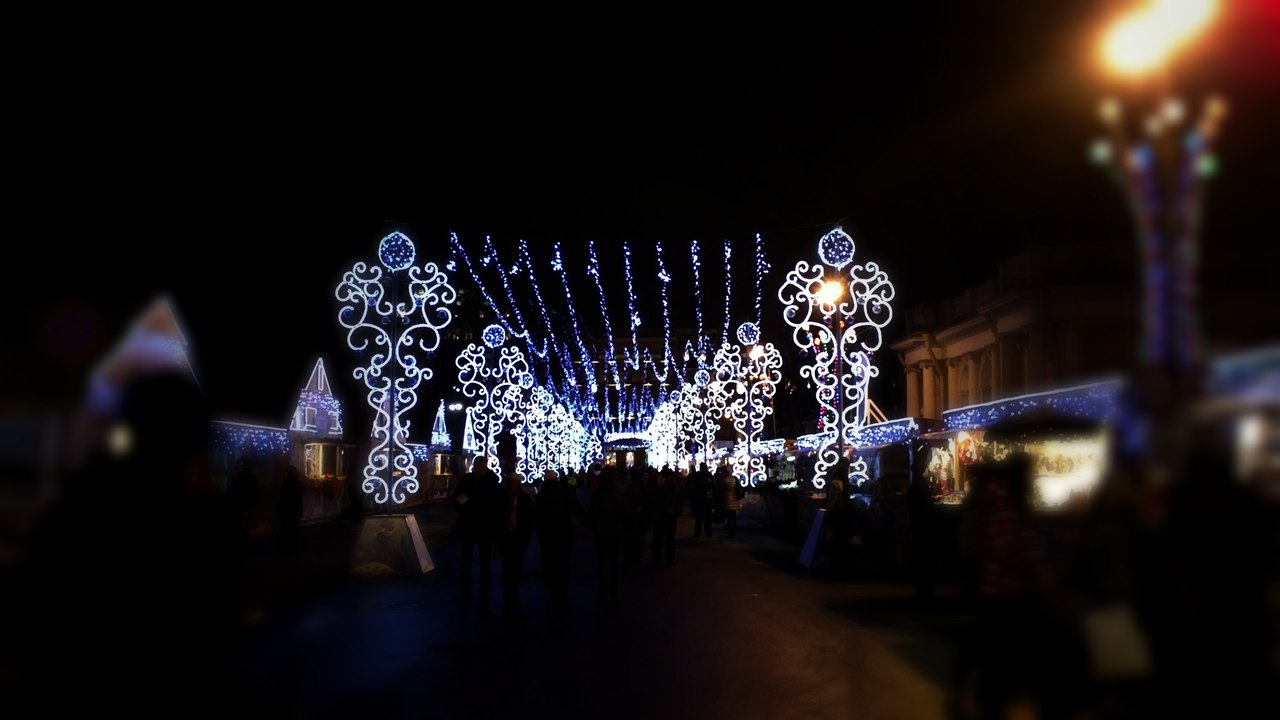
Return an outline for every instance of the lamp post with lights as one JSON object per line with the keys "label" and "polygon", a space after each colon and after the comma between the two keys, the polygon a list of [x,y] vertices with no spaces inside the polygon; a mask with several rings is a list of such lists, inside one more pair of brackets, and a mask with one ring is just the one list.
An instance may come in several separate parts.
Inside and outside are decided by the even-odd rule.
{"label": "lamp post with lights", "polygon": [[813,351],[814,362],[801,368],[801,375],[814,381],[820,415],[835,428],[830,439],[819,448],[813,483],[817,490],[825,487],[827,470],[844,458],[849,460],[850,476],[857,476],[859,484],[867,478],[867,466],[861,458],[845,458],[846,444],[853,444],[856,433],[865,424],[870,379],[879,373],[870,355],[881,347],[883,330],[892,319],[892,302],[895,290],[886,273],[874,262],[852,264],[855,248],[853,239],[839,227],[821,237],[818,243],[819,264],[811,264],[802,260],[788,273],[778,295],[784,306],[784,319],[793,329],[793,341],[803,351]]}
{"label": "lamp post with lights", "polygon": [[1172,89],[1171,68],[1173,56],[1196,38],[1216,15],[1219,3],[1214,0],[1157,0],[1117,19],[1104,34],[1100,49],[1107,71],[1157,93],[1154,104],[1145,115],[1130,122],[1120,101],[1113,97],[1103,100],[1098,111],[1108,134],[1092,143],[1090,158],[1108,169],[1125,193],[1137,227],[1143,276],[1143,341],[1141,364],[1171,386],[1160,390],[1180,393],[1191,389],[1202,360],[1197,305],[1196,256],[1205,182],[1217,173],[1218,163],[1213,151],[1226,111],[1226,102],[1217,96],[1204,100],[1195,119]]}

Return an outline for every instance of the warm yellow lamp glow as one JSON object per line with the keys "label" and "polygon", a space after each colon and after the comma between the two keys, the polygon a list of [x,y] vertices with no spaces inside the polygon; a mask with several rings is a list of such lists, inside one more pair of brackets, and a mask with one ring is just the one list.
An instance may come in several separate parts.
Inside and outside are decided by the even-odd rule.
{"label": "warm yellow lamp glow", "polygon": [[824,281],[817,292],[816,297],[822,304],[833,305],[840,299],[843,289],[839,282],[831,281]]}
{"label": "warm yellow lamp glow", "polygon": [[1102,41],[1102,55],[1107,67],[1120,74],[1133,76],[1145,74],[1161,66],[1175,50],[1198,34],[1219,12],[1219,0],[1151,0],[1144,7],[1122,18],[1107,31]]}

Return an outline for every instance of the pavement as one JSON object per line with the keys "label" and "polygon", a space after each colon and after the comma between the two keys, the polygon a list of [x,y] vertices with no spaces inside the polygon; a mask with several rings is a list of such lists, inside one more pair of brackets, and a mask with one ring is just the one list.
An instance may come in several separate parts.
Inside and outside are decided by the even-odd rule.
{"label": "pavement", "polygon": [[333,523],[304,528],[299,556],[281,559],[264,544],[254,561],[255,602],[241,666],[252,704],[264,711],[300,717],[565,718],[942,718],[958,637],[973,621],[945,588],[929,607],[915,601],[910,584],[867,568],[847,578],[799,565],[802,537],[785,537],[762,522],[740,524],[737,537],[692,538],[692,518],[679,519],[676,564],[647,566],[625,569],[620,600],[603,602],[597,597],[595,552],[588,531],[579,527],[573,550],[569,613],[552,613],[547,605],[536,537],[528,552],[518,610],[502,609],[499,565],[493,568],[494,587],[489,600],[461,603],[458,590],[460,546],[449,530],[454,516],[446,503],[413,508],[437,568],[427,574],[371,578],[350,575],[350,558],[358,527]]}

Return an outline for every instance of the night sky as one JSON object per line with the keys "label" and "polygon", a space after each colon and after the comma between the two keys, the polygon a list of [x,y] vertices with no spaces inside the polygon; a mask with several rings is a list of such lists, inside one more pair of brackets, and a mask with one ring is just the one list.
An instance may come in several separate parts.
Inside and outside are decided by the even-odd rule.
{"label": "night sky", "polygon": [[[348,408],[362,403],[348,377],[353,361],[335,317],[334,285],[355,259],[374,259],[378,238],[397,228],[415,238],[422,258],[447,260],[450,229],[475,253],[489,234],[503,253],[524,237],[539,262],[544,293],[551,294],[550,245],[559,240],[576,275],[575,297],[589,296],[585,243],[596,240],[606,272],[615,327],[626,314],[619,243],[635,247],[638,287],[652,286],[652,243],[662,240],[671,267],[686,266],[690,240],[703,241],[707,323],[722,322],[722,243],[726,237],[744,254],[759,231],[774,269],[765,287],[765,337],[788,344],[775,295],[787,267],[813,256],[817,238],[839,223],[858,240],[858,258],[879,260],[898,286],[898,318],[914,303],[948,297],[989,278],[996,262],[1027,246],[1066,243],[1103,250],[1135,246],[1122,198],[1085,152],[1101,131],[1095,107],[1113,85],[1097,68],[1092,45],[1112,3],[965,2],[871,4],[842,18],[813,17],[798,25],[763,16],[697,26],[679,18],[574,19],[553,32],[441,23],[349,35],[285,27],[157,41],[117,42],[15,89],[31,102],[10,104],[28,134],[12,133],[10,149],[19,190],[10,211],[23,220],[9,247],[35,250],[35,259],[8,264],[18,292],[19,342],[3,347],[3,394],[14,413],[62,408],[80,395],[85,373],[157,293],[172,295],[193,344],[194,361],[215,409],[223,415],[283,423],[315,357],[325,355]],[[1231,5],[1210,36],[1182,55],[1173,80],[1193,100],[1220,89],[1232,107],[1219,148],[1224,172],[1210,187],[1201,259],[1210,338],[1225,348],[1274,340],[1276,326],[1260,327],[1249,313],[1278,306],[1272,278],[1279,257],[1266,213],[1280,184],[1276,128],[1280,126],[1280,16],[1273,3],[1249,0]],[[750,259],[735,262],[735,313],[751,305]],[[639,292],[648,329],[661,327],[654,295]],[[430,397],[454,374],[451,358],[439,358]],[[693,323],[687,298],[676,325]]]}

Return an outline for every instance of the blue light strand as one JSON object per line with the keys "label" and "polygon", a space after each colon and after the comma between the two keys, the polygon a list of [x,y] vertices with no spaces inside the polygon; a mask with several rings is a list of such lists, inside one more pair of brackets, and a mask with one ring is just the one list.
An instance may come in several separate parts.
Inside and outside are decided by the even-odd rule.
{"label": "blue light strand", "polygon": [[1041,408],[1048,408],[1067,416],[1101,421],[1111,418],[1117,409],[1122,382],[1115,380],[1026,395],[944,411],[943,420],[947,430],[981,429],[1000,421],[1014,418]]}
{"label": "blue light strand", "polygon": [[598,390],[598,385],[594,373],[589,370],[590,357],[581,335],[580,326],[562,258],[560,242],[554,244],[554,257],[552,266],[559,275],[565,291],[566,301],[571,322],[572,329],[580,354],[580,362],[586,387],[590,389],[590,394],[594,396]]}
{"label": "blue light strand", "polygon": [[[416,443],[405,443],[410,450],[415,460],[419,462],[426,463],[430,461],[430,448],[424,445]],[[436,443],[433,439],[433,445]]]}
{"label": "blue light strand", "polygon": [[730,343],[731,314],[730,302],[731,296],[731,259],[732,249],[729,241],[726,237],[724,241],[725,275],[725,290],[724,323],[721,338],[722,343]]}
{"label": "blue light strand", "polygon": [[215,447],[227,452],[236,453],[252,451],[259,453],[272,453],[282,455],[288,455],[291,446],[290,435],[287,429],[252,425],[248,424],[223,421],[213,421],[213,439]]}
{"label": "blue light strand", "polygon": [[528,276],[533,294],[541,315],[549,344],[555,352],[557,361],[560,365],[563,376],[562,390],[567,391],[571,385],[574,375],[571,365],[567,358],[567,353],[563,351],[564,346],[552,328],[548,313],[540,291],[536,276],[535,266],[529,255],[527,243],[522,238],[518,244],[518,256],[529,270]]}
{"label": "blue light strand", "polygon": [[659,376],[661,383],[665,384],[668,380],[672,361],[672,352],[670,342],[670,324],[668,286],[671,278],[666,269],[662,254],[662,245],[660,241],[656,244],[658,267],[658,279],[660,283],[660,290],[663,312],[663,331],[664,335],[663,358],[663,366],[661,375]]}
{"label": "blue light strand", "polygon": [[[498,276],[505,290],[508,301],[513,313],[521,328],[521,333],[512,334],[516,337],[523,338],[530,353],[541,359],[546,359],[548,341],[544,340],[541,352],[537,347],[532,338],[527,324],[515,300],[512,288],[507,273],[492,244],[490,236],[486,235],[485,240],[485,250],[487,254],[491,254],[498,260],[497,264]],[[518,268],[519,257],[512,267],[513,275]],[[499,311],[495,307],[495,313]]]}
{"label": "blue light strand", "polygon": [[599,294],[601,305],[601,310],[607,342],[605,346],[605,361],[616,385],[621,386],[621,381],[617,366],[613,335],[607,307],[607,300],[601,284],[599,269],[599,264],[593,241],[589,241],[588,247],[589,255],[588,273],[592,278]]}
{"label": "blue light strand", "polygon": [[768,274],[771,269],[770,265],[766,260],[760,233],[756,233],[755,238],[756,260],[755,264],[756,276],[755,315],[755,324],[757,328],[761,328],[762,318],[762,294],[763,280],[764,276]]}
{"label": "blue light strand", "polygon": [[691,259],[694,282],[695,305],[697,322],[697,341],[696,354],[701,356],[704,346],[704,331],[702,307],[702,300],[700,288],[700,271],[699,240],[693,240],[691,244]]}
{"label": "blue light strand", "polygon": [[512,337],[527,339],[527,333],[523,334],[515,331],[510,325],[499,308],[497,303],[489,293],[485,285],[480,278],[470,258],[465,249],[461,244],[456,232],[450,232],[450,238],[451,244],[456,257],[461,257],[473,281],[488,305],[496,316],[498,321]]}
{"label": "blue light strand", "polygon": [[634,369],[639,370],[641,366],[641,354],[639,350],[636,331],[642,321],[635,308],[635,299],[631,268],[631,252],[629,243],[623,242],[625,276],[627,281],[628,301],[628,317],[631,334],[631,348],[627,363]]}

